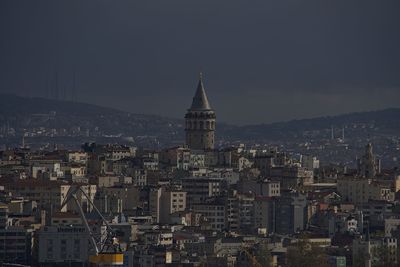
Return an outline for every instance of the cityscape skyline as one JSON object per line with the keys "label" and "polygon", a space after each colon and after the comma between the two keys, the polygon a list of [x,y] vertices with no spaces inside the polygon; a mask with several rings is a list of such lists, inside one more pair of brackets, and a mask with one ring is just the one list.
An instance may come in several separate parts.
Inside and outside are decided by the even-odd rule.
{"label": "cityscape skyline", "polygon": [[317,0],[258,0],[245,2],[233,0],[170,1],[94,0],[0,0],[0,266],[41,267],[400,267],[400,27],[400,1],[348,0],[323,1]]}

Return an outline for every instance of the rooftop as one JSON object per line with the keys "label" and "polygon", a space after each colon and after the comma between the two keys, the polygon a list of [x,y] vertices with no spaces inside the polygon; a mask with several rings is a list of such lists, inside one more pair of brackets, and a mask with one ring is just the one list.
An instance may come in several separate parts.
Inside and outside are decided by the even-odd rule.
{"label": "rooftop", "polygon": [[196,91],[195,95],[193,98],[192,104],[190,108],[190,110],[211,110],[211,107],[208,100],[204,87],[201,74],[200,75],[200,76]]}

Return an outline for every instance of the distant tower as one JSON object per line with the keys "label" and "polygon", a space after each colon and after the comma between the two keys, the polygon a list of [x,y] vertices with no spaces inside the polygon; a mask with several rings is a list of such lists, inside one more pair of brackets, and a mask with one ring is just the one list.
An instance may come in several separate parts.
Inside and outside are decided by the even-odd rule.
{"label": "distant tower", "polygon": [[375,178],[376,174],[380,173],[380,160],[375,157],[372,150],[372,144],[368,143],[366,147],[365,153],[362,158],[358,160],[358,170],[359,174],[361,177],[370,178]]}
{"label": "distant tower", "polygon": [[201,72],[195,95],[193,98],[192,104],[185,115],[186,123],[185,132],[186,130],[186,143],[189,148],[196,150],[202,150],[213,149],[214,147],[215,124],[216,118],[214,110],[211,107],[208,101],[207,96],[204,89]]}

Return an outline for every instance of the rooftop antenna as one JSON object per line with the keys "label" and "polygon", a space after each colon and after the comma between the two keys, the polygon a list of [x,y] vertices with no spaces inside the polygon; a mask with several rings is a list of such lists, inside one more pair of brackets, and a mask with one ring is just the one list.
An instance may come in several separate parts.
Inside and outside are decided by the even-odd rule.
{"label": "rooftop antenna", "polygon": [[46,92],[45,96],[47,99],[50,98],[50,90],[49,81],[49,77],[47,77],[46,84]]}
{"label": "rooftop antenna", "polygon": [[55,84],[56,82],[55,87],[55,99],[57,100],[59,99],[59,95],[58,80],[58,73],[56,70],[55,77]]}
{"label": "rooftop antenna", "polygon": [[73,76],[73,84],[71,98],[72,102],[76,102],[76,72],[74,69]]}
{"label": "rooftop antenna", "polygon": [[343,125],[342,130],[342,139],[344,142],[345,136],[345,128]]}

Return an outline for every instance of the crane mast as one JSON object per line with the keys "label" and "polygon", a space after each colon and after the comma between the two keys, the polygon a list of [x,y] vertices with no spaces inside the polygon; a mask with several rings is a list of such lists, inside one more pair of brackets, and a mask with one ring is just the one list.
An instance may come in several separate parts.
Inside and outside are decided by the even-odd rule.
{"label": "crane mast", "polygon": [[[70,187],[62,203],[61,208],[62,209],[72,200],[73,200],[78,210],[80,216],[83,222],[85,228],[89,235],[89,240],[95,251],[95,255],[90,255],[89,260],[91,266],[99,266],[106,267],[123,266],[123,254],[118,242],[116,235],[116,233],[109,224],[107,220],[103,216],[80,185],[75,185]],[[78,193],[82,194],[97,213],[101,219],[102,224],[104,224],[106,228],[105,238],[101,238],[98,240],[96,240],[95,235],[90,227],[83,210],[77,195]]]}

